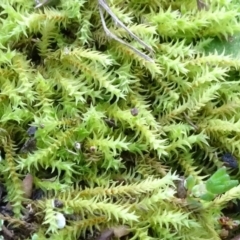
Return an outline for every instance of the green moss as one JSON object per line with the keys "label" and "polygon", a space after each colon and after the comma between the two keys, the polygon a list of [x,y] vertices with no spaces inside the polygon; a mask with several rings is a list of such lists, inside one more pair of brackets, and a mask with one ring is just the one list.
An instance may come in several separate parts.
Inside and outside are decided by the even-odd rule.
{"label": "green moss", "polygon": [[[114,13],[144,44],[123,29],[103,10],[107,28],[122,41],[113,40],[104,30],[97,1],[75,0],[64,1],[36,8],[33,0],[2,0],[0,4],[1,14],[0,55],[0,122],[1,180],[6,190],[5,202],[11,205],[14,215],[5,217],[2,211],[0,217],[4,222],[13,224],[13,233],[21,239],[93,239],[105,229],[125,225],[130,229],[125,239],[221,239],[222,228],[219,219],[225,211],[230,202],[239,198],[240,190],[238,169],[221,170],[224,163],[220,156],[227,152],[235,156],[238,164],[240,156],[240,136],[239,59],[238,40],[240,32],[237,3],[225,0],[205,1],[207,8],[198,10],[197,1],[178,1],[112,0],[107,2]],[[33,177],[33,197],[27,198],[22,187],[22,180],[29,172]],[[67,220],[65,227],[58,229],[56,218],[61,212]],[[182,181],[178,180],[180,175],[192,180],[187,192]],[[220,178],[212,179],[210,175],[224,171],[224,181]],[[42,189],[44,198],[35,200],[36,189]],[[226,39],[234,35],[234,42],[224,42],[210,39]],[[37,131],[29,134],[28,129],[30,125],[37,127]],[[60,201],[61,209],[53,205],[53,199]]]}

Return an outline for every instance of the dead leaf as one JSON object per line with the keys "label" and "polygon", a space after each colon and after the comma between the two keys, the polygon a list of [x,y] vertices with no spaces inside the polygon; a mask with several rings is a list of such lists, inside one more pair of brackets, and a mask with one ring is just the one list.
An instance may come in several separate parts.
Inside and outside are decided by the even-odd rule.
{"label": "dead leaf", "polygon": [[121,226],[114,227],[112,228],[114,233],[115,237],[120,238],[129,234],[130,232],[130,230],[128,226],[124,225],[119,225]]}
{"label": "dead leaf", "polygon": [[12,231],[10,231],[7,227],[3,225],[2,227],[2,231],[3,233],[4,239],[10,240],[14,239],[14,235]]}
{"label": "dead leaf", "polygon": [[106,231],[105,229],[97,239],[98,240],[110,240],[110,237],[112,237],[114,233],[113,229],[106,229]]}
{"label": "dead leaf", "polygon": [[22,182],[24,194],[26,198],[30,198],[32,194],[33,186],[33,176],[31,174],[27,174],[25,178],[23,180],[23,184]]}

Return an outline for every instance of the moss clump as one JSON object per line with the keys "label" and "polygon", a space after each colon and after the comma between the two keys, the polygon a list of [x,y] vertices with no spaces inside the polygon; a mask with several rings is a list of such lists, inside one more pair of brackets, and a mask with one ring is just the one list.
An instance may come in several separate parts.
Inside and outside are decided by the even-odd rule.
{"label": "moss clump", "polygon": [[[178,0],[172,1],[120,0],[108,1],[109,7],[127,28],[155,52],[150,55],[148,50],[127,31],[117,25],[106,11],[99,10],[98,1],[74,0],[56,2],[36,8],[33,0],[2,0],[0,4],[1,14],[0,55],[0,140],[1,160],[0,164],[2,189],[0,212],[2,234],[7,238],[19,239],[104,239],[123,236],[127,239],[221,239],[225,233],[230,238],[238,228],[238,216],[231,217],[226,210],[240,195],[238,163],[240,155],[240,121],[239,72],[240,62],[236,54],[232,56],[214,50],[215,46],[209,44],[212,39],[220,39],[223,45],[232,36],[239,35],[238,9],[235,2],[224,0],[201,1]],[[106,34],[101,18],[101,12],[109,31],[124,42],[114,40]]]}

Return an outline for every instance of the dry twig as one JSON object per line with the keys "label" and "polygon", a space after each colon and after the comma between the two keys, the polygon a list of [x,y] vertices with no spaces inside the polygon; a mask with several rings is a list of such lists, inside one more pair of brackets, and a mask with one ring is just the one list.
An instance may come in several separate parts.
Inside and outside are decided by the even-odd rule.
{"label": "dry twig", "polygon": [[145,49],[152,53],[154,52],[152,48],[145,43],[138,37],[127,28],[115,15],[107,4],[105,0],[98,0],[99,6],[99,10],[103,28],[107,36],[108,36],[121,43],[125,45],[142,57],[146,60],[152,62],[154,62],[152,58],[151,58],[145,54],[124,41],[116,36],[115,34],[111,33],[111,31],[107,28],[105,20],[104,20],[102,8],[111,16],[115,23],[121,27],[128,32],[131,37],[132,37],[137,41],[143,46],[145,47]]}
{"label": "dry twig", "polygon": [[[132,46],[128,43],[119,38],[108,29],[105,22],[102,9],[104,9],[112,18],[117,25],[121,27],[126,31],[128,32],[128,34],[143,46],[145,47],[145,49],[151,53],[153,53],[154,52],[152,48],[148,45],[132,32],[122,23],[112,11],[108,5],[105,0],[98,0],[99,8],[100,15],[103,28],[107,36],[108,36],[124,45],[128,47],[139,55],[146,60],[152,62],[154,62],[152,58],[151,58],[147,55],[139,50]],[[39,8],[51,2],[53,1],[51,0],[45,0],[42,2],[38,1],[40,0],[35,0],[36,4],[35,9]]]}

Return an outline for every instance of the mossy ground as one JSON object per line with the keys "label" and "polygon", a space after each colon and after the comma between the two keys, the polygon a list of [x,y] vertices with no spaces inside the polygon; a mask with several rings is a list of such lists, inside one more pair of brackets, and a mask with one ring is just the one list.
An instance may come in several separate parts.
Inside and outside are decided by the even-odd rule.
{"label": "mossy ground", "polygon": [[[206,186],[207,180],[219,169],[226,165],[228,175],[223,175],[230,181],[239,180],[240,138],[240,123],[239,38],[240,30],[238,1],[218,0],[209,1],[179,0],[146,1],[142,0],[108,1],[110,8],[132,33],[144,41],[147,49],[115,22],[107,12],[103,11],[106,25],[123,43],[113,39],[104,31],[98,1],[73,0],[56,2],[36,9],[33,0],[1,0],[0,5],[0,144],[1,158],[0,213],[2,236],[6,239],[93,239],[104,240],[112,238],[148,240],[159,239],[230,239],[239,232],[238,201],[240,194],[240,185],[230,189],[227,182],[215,184],[217,188],[229,189],[208,201],[195,196],[177,181],[179,176],[193,177],[196,186]],[[61,230],[56,216],[66,218],[66,224]]]}

